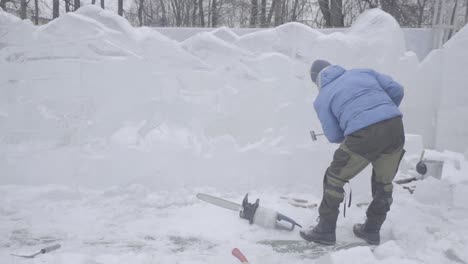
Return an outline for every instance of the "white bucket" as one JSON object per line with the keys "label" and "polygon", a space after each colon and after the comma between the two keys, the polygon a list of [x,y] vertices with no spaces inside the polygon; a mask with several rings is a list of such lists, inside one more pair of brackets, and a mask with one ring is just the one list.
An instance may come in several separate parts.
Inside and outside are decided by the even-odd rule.
{"label": "white bucket", "polygon": [[424,160],[425,165],[426,163],[427,168],[427,172],[425,176],[424,175],[425,178],[431,176],[435,178],[440,179],[442,178],[442,174],[444,163],[444,161],[438,160]]}

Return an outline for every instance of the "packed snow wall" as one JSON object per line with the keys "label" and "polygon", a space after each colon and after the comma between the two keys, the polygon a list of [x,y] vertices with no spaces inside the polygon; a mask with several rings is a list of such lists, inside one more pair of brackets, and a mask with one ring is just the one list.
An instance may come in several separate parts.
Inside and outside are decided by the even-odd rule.
{"label": "packed snow wall", "polygon": [[[431,28],[402,28],[405,38],[406,50],[414,52],[420,60],[424,59],[433,49],[434,30]],[[186,28],[168,27],[154,27],[155,30],[172,39],[178,41],[183,41],[199,33],[212,31],[214,28],[192,28],[184,27]],[[230,28],[236,35],[241,36],[247,34],[265,30],[265,28]],[[328,34],[337,32],[346,33],[347,28],[324,28],[322,29],[317,29],[320,33]]]}
{"label": "packed snow wall", "polygon": [[436,57],[433,61],[429,60],[428,63],[434,63],[439,68],[441,75],[441,82],[440,86],[438,112],[436,118],[436,147],[439,149],[449,149],[457,151],[465,151],[468,155],[468,48],[468,26],[466,26],[448,42],[444,46],[438,58]]}
{"label": "packed snow wall", "polygon": [[[254,186],[316,186],[320,189],[323,173],[336,146],[322,140],[311,142],[308,130],[321,130],[312,105],[318,89],[310,82],[308,71],[313,59],[323,58],[346,67],[369,67],[391,75],[405,86],[406,95],[402,105],[407,132],[423,135],[426,145],[465,151],[468,138],[462,118],[467,119],[467,111],[463,112],[463,96],[468,94],[461,86],[467,77],[462,66],[468,57],[459,47],[467,43],[464,30],[441,50],[434,52],[421,64],[414,53],[406,51],[404,34],[394,18],[378,9],[365,12],[347,32],[326,34],[297,23],[286,24],[276,28],[239,36],[226,27],[198,34],[181,42],[174,41],[149,28],[134,28],[123,18],[94,6],[84,6],[76,12],[67,14],[46,25],[37,27],[4,12],[0,14],[0,183],[53,183],[103,185],[142,183],[159,188],[175,186],[242,186],[248,189]],[[455,110],[461,122],[450,122],[444,116],[452,117]],[[456,104],[448,104],[454,96]]]}

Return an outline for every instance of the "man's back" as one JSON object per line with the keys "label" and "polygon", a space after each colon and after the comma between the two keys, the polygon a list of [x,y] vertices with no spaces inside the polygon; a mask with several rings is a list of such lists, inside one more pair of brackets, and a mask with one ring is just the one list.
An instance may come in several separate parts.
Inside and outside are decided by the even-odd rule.
{"label": "man's back", "polygon": [[325,132],[329,138],[336,139],[331,141],[339,141],[340,137],[348,135],[360,129],[387,119],[402,115],[398,107],[403,96],[403,88],[389,77],[378,73],[369,69],[360,69],[346,70],[337,65],[328,67],[321,72],[318,79],[318,83],[320,91],[314,103],[314,105]]}

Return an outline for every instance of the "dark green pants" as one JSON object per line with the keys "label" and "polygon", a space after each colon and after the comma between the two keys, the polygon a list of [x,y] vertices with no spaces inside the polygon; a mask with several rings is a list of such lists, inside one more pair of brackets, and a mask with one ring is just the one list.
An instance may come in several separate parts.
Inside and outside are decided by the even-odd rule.
{"label": "dark green pants", "polygon": [[397,172],[400,161],[404,153],[403,147],[405,140],[403,124],[401,116],[377,123],[348,135],[338,149],[335,151],[332,163],[326,171],[323,184],[323,198],[319,210],[320,218],[328,218],[332,221],[335,221],[339,213],[339,207],[344,198],[344,185],[371,163],[373,168],[371,180],[373,201],[370,204],[367,211],[367,218],[376,221],[381,225],[385,219],[393,200],[392,197],[393,186],[392,182]]}

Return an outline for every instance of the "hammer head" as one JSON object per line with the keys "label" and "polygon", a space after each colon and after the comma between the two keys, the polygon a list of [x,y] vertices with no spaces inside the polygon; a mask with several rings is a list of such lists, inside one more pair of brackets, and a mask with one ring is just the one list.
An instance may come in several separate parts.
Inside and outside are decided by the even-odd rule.
{"label": "hammer head", "polygon": [[313,131],[310,131],[310,134],[313,141],[316,141],[317,139],[317,133],[316,135],[315,131],[311,130]]}

